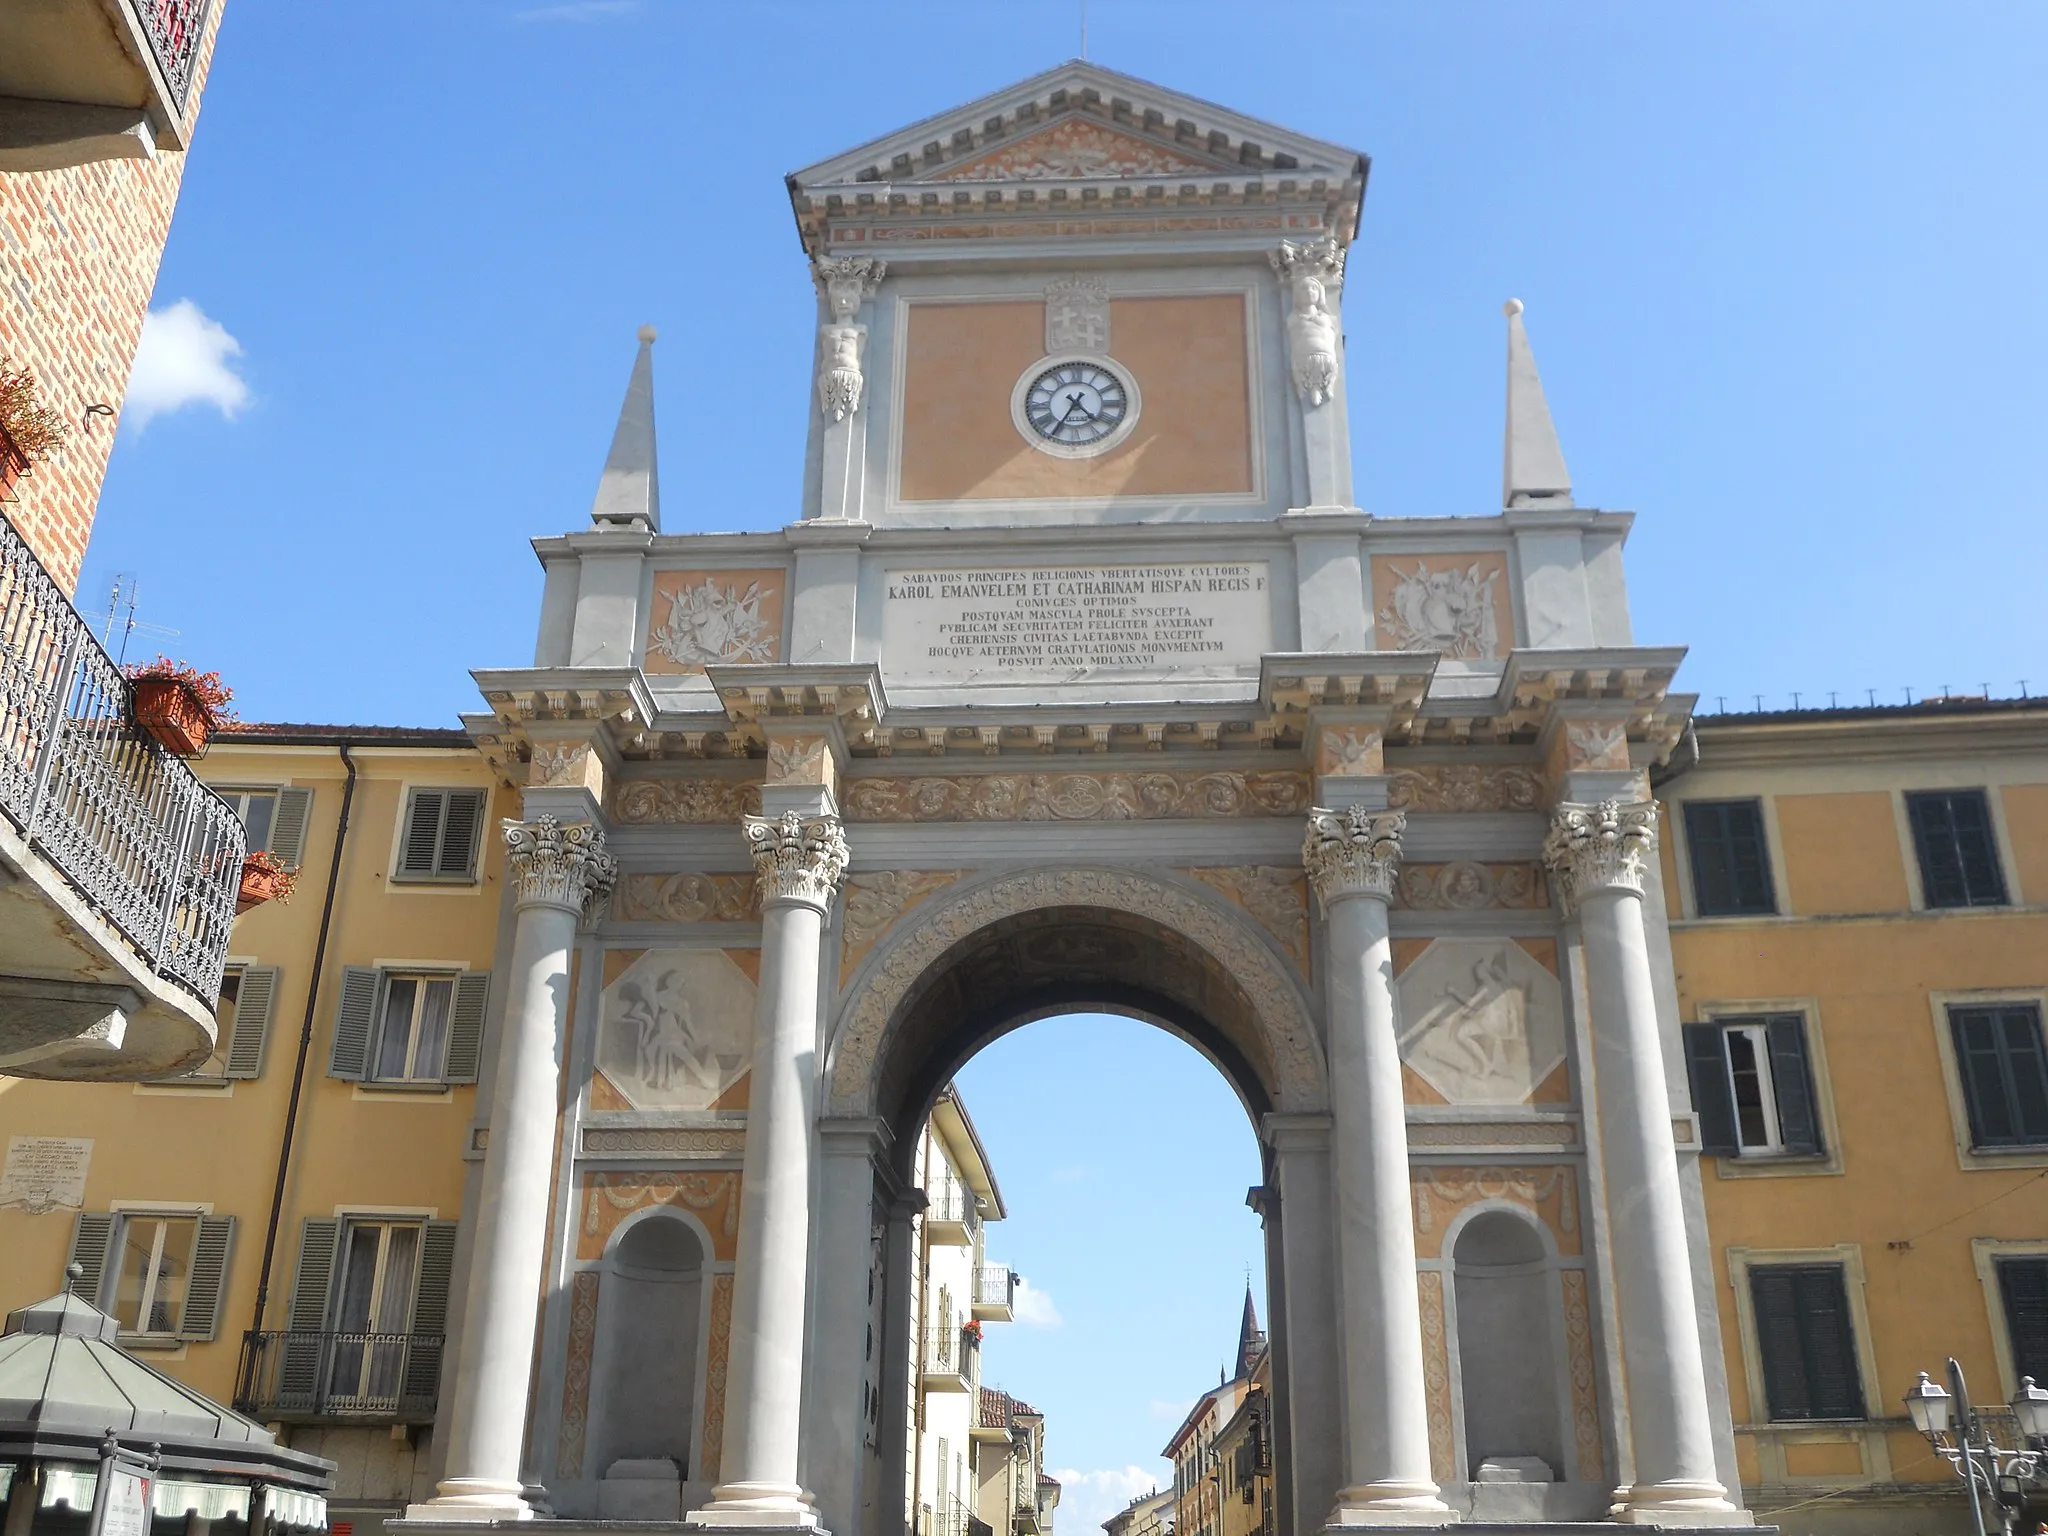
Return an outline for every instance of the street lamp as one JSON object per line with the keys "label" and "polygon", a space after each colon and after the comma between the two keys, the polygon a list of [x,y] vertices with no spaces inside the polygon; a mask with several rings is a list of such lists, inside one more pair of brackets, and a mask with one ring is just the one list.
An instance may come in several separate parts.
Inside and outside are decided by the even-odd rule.
{"label": "street lamp", "polygon": [[1982,1415],[1972,1407],[1963,1373],[1956,1359],[1946,1361],[1949,1390],[1944,1389],[1923,1372],[1903,1399],[1913,1425],[1957,1471],[1968,1487],[1977,1536],[1985,1536],[1986,1528],[1979,1488],[1998,1506],[2002,1528],[2010,1533],[2029,1485],[2037,1483],[2043,1451],[2039,1442],[2048,1437],[2048,1393],[2026,1376],[2010,1406],[2025,1446],[2009,1449],[1996,1443]]}

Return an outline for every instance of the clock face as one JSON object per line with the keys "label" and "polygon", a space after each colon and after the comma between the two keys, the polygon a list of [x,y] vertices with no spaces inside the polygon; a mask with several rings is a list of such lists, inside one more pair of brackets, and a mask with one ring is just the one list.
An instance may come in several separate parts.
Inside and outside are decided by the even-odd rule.
{"label": "clock face", "polygon": [[1022,412],[1032,431],[1048,443],[1081,450],[1104,442],[1124,424],[1131,411],[1131,392],[1125,381],[1107,367],[1091,361],[1069,361],[1045,369],[1031,381],[1022,398]]}

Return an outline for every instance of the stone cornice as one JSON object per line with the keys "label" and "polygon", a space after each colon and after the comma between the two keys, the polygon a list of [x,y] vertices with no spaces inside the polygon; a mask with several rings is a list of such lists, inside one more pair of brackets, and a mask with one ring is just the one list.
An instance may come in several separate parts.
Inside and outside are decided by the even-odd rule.
{"label": "stone cornice", "polygon": [[1312,809],[1304,837],[1302,863],[1324,909],[1347,897],[1367,897],[1387,904],[1392,901],[1407,817],[1403,811],[1375,811],[1356,805],[1342,810]]}
{"label": "stone cornice", "polygon": [[760,880],[763,907],[791,903],[811,906],[822,912],[828,910],[844,875],[850,857],[842,824],[837,816],[804,816],[791,810],[776,818],[748,815],[742,824]]}
{"label": "stone cornice", "polygon": [[544,815],[530,822],[507,820],[502,824],[507,850],[507,870],[517,908],[536,906],[555,907],[580,917],[602,905],[615,883],[618,866],[607,849],[603,831],[591,822],[560,823],[552,816]]}
{"label": "stone cornice", "polygon": [[1658,809],[1656,801],[1619,802],[1610,800],[1594,804],[1566,803],[1555,808],[1543,855],[1569,905],[1578,905],[1591,896],[1606,893],[1642,895],[1656,841]]}

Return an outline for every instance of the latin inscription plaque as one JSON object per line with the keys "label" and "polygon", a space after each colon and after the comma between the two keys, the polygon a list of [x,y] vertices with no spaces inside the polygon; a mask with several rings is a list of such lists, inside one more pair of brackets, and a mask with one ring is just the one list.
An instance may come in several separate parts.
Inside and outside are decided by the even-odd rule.
{"label": "latin inscription plaque", "polygon": [[992,568],[904,568],[887,571],[882,631],[882,666],[886,677],[908,681],[1003,682],[1079,681],[1099,677],[1233,676],[1257,667],[1260,655],[1271,649],[1271,597],[1266,562]]}

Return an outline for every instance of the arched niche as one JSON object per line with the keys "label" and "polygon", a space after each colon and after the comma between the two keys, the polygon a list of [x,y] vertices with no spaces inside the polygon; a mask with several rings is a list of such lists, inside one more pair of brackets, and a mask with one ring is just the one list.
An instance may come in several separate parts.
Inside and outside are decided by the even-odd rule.
{"label": "arched niche", "polygon": [[1458,1364],[1461,1474],[1478,1481],[1482,1462],[1497,1461],[1500,1473],[1520,1472],[1519,1481],[1565,1481],[1575,1476],[1568,1440],[1567,1370],[1555,1249],[1542,1225],[1521,1208],[1495,1203],[1472,1212],[1446,1235],[1452,1275],[1452,1313]]}
{"label": "arched niche", "polygon": [[[593,1373],[590,1468],[601,1481],[601,1512],[628,1518],[680,1518],[639,1512],[640,1507],[679,1498],[679,1484],[694,1477],[699,1456],[695,1443],[702,1392],[702,1362],[710,1244],[700,1227],[683,1213],[663,1207],[639,1213],[616,1232],[604,1259]],[[669,1476],[662,1463],[674,1464],[673,1490]]]}

